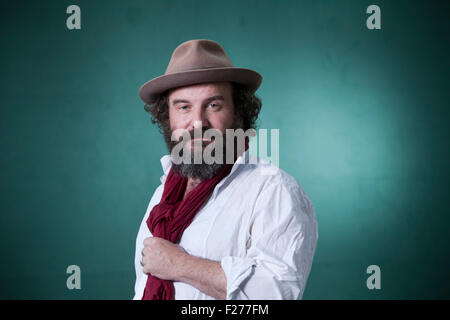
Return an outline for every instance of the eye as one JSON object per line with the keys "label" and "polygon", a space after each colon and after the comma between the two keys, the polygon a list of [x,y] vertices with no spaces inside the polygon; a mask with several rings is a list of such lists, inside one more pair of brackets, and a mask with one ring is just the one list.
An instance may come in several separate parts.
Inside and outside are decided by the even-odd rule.
{"label": "eye", "polygon": [[219,105],[215,103],[210,103],[209,106],[213,107],[211,108],[215,108],[219,107]]}
{"label": "eye", "polygon": [[189,107],[186,105],[182,106],[178,108],[182,110],[187,110]]}

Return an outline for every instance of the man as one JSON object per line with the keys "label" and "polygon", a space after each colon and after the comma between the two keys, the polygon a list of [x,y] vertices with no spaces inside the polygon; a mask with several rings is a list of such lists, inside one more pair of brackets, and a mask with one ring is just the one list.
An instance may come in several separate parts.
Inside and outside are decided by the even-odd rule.
{"label": "man", "polygon": [[[161,158],[163,173],[161,183],[152,196],[137,236],[135,258],[136,279],[134,299],[301,299],[310,272],[318,236],[316,219],[312,203],[302,188],[293,177],[266,161],[249,154],[247,139],[244,151],[232,138],[232,149],[227,142],[213,150],[225,158],[231,154],[231,163],[224,161],[194,163],[190,161],[176,162],[174,150],[179,144],[180,135],[173,134],[184,130],[195,137],[195,133],[214,130],[229,138],[228,129],[241,129],[245,131],[254,127],[261,105],[260,99],[254,95],[263,78],[253,70],[234,67],[224,50],[217,42],[202,39],[184,42],[175,49],[164,75],[150,80],[140,88],[139,95],[163,134],[170,153]],[[204,136],[183,143],[183,160],[190,160],[221,139]],[[273,174],[263,174],[270,168]]]}

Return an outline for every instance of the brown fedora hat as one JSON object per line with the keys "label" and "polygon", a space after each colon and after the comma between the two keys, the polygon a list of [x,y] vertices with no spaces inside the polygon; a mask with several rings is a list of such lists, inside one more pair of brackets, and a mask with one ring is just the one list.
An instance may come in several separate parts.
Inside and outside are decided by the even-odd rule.
{"label": "brown fedora hat", "polygon": [[190,85],[209,82],[235,82],[245,85],[250,88],[253,92],[257,90],[262,81],[262,76],[258,73],[252,70],[244,68],[235,68],[229,58],[220,44],[212,40],[200,39],[187,41],[181,44],[174,50],[164,75],[155,78],[145,83],[139,90],[139,97],[146,103],[152,103],[155,97],[169,89]]}

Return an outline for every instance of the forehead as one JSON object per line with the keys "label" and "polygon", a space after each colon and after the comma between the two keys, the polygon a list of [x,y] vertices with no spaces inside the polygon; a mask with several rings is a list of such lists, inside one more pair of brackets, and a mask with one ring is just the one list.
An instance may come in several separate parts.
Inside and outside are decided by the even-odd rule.
{"label": "forehead", "polygon": [[174,89],[169,93],[169,100],[172,101],[175,99],[183,99],[192,101],[197,100],[203,100],[215,95],[223,95],[226,100],[228,96],[231,97],[231,92],[232,88],[231,83],[227,82],[215,82],[213,83],[205,83],[186,86]]}

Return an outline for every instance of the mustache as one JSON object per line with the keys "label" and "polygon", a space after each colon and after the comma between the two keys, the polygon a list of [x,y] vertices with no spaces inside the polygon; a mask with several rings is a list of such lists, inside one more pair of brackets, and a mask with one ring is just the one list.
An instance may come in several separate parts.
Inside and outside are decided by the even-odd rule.
{"label": "mustache", "polygon": [[[226,135],[223,132],[218,129],[207,127],[204,127],[200,128],[195,128],[190,130],[184,129],[169,130],[171,131],[169,133],[171,138],[172,143],[177,143],[183,140],[184,136],[188,134],[190,138],[190,140],[193,140],[198,137],[211,141],[211,142],[215,140],[215,136],[213,134],[209,137],[205,138],[205,134],[209,129],[209,131],[214,130],[215,134],[219,134],[222,136]],[[173,134],[176,130],[178,130],[176,139],[172,140]]]}
{"label": "mustache", "polygon": [[[187,131],[191,141],[195,138],[195,134],[196,130],[200,133],[198,136],[204,137],[207,130],[217,130],[220,134],[222,141],[226,141],[227,133],[225,128],[225,132],[207,125],[203,125],[189,130],[187,129],[172,129],[169,122],[166,122],[160,129],[167,147],[168,151],[171,152],[174,147],[182,140],[183,134],[182,134],[172,141],[173,132],[177,130]],[[241,128],[236,119],[235,119],[230,127],[226,128],[235,130]],[[215,143],[215,139],[214,135],[211,135],[211,140],[207,143]]]}

